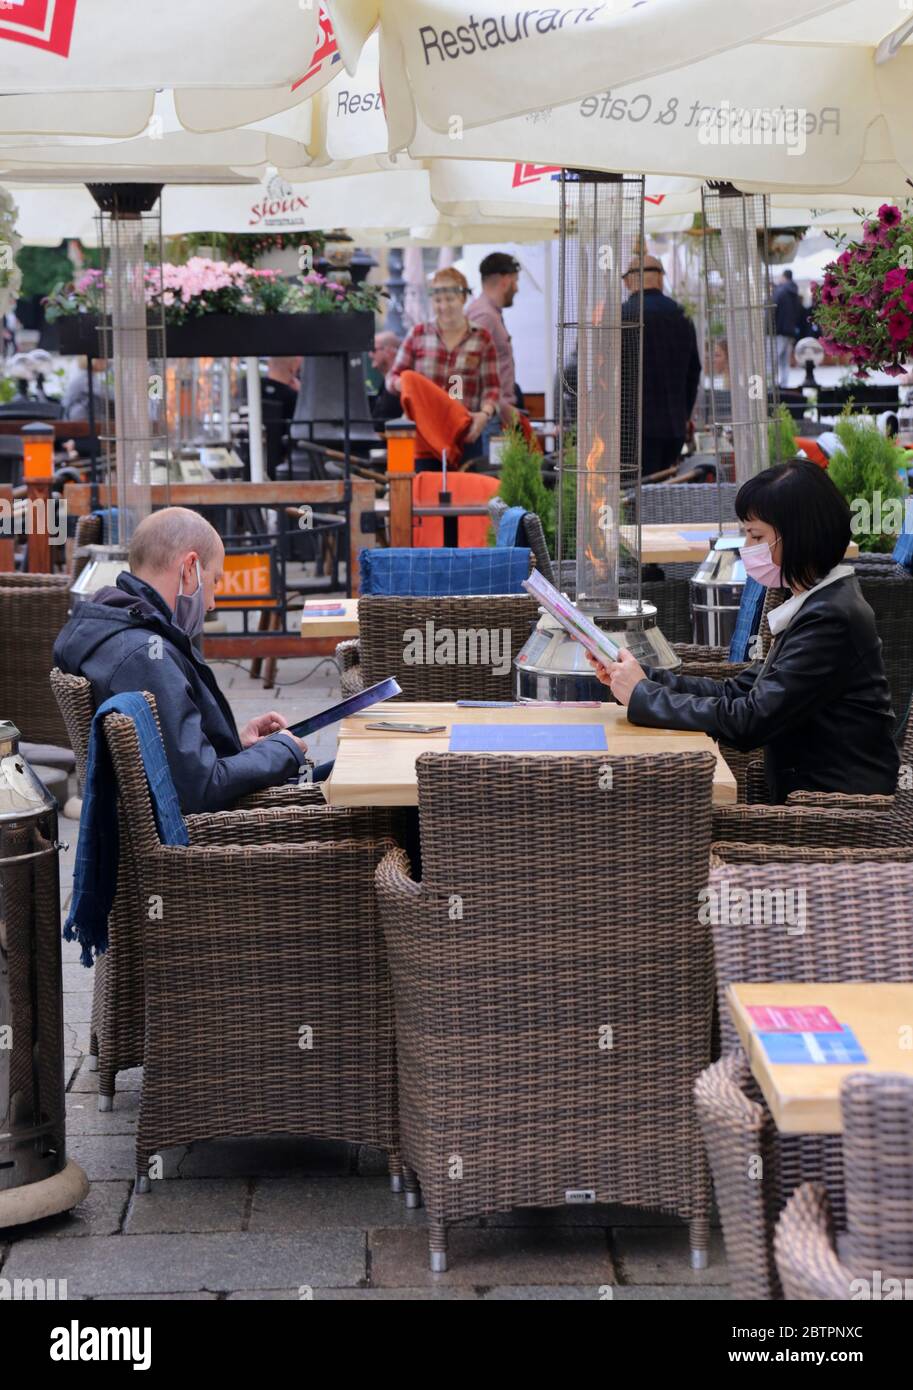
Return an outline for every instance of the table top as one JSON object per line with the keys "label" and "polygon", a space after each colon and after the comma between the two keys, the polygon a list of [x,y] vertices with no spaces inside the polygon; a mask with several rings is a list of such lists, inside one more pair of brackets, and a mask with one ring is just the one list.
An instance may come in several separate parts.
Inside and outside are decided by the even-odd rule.
{"label": "table top", "polygon": [[[734,804],[738,796],[735,778],[712,739],[704,735],[638,727],[628,723],[623,707],[615,704],[601,704],[596,708],[574,708],[529,704],[491,708],[469,708],[450,703],[388,701],[342,723],[334,770],[322,787],[330,806],[417,806],[418,796],[415,761],[424,752],[448,752],[452,723],[605,724],[609,755],[708,750],[715,753],[717,761],[713,784],[714,805]],[[388,719],[444,726],[440,733],[425,735],[369,731],[364,724]]]}
{"label": "table top", "polygon": [[319,607],[343,607],[344,613],[338,616],[320,616],[309,611],[307,607],[302,610],[300,635],[304,638],[323,637],[338,637],[342,639],[359,636],[358,609],[358,600],[353,598],[329,599],[321,603]]}
{"label": "table top", "polygon": [[[719,532],[718,523],[711,519],[706,522],[693,522],[646,524],[641,527],[641,558],[643,563],[690,563],[699,564],[706,556]],[[621,536],[623,541],[633,546],[636,540],[636,532],[634,527],[621,527]],[[723,535],[741,535],[741,526],[737,522],[723,524]],[[858,543],[851,542],[845,554],[848,559],[858,555]]]}
{"label": "table top", "polygon": [[[727,988],[727,1002],[752,1070],[779,1130],[785,1133],[842,1133],[839,1097],[840,1084],[847,1075],[860,1071],[903,1073],[913,1077],[913,1048],[902,1046],[913,1028],[913,983],[768,984],[736,983]],[[824,1062],[772,1063],[758,1035],[758,1025],[747,1011],[751,1005],[772,1008],[828,1008],[837,1022],[850,1028],[868,1060],[845,1065]],[[812,1051],[822,1034],[810,1033]]]}

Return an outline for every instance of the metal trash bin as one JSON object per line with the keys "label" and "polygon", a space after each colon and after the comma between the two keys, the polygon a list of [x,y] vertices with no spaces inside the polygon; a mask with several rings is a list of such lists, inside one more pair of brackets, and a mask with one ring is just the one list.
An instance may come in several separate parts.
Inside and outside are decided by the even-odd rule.
{"label": "metal trash bin", "polygon": [[744,543],[743,536],[720,536],[690,581],[690,601],[694,642],[704,646],[728,647],[733,635],[744,589],[746,576],[739,549]]}
{"label": "metal trash bin", "polygon": [[65,1159],[65,1102],[57,804],[19,752],[19,731],[10,722],[0,720],[0,1228],[66,1210],[84,1197],[89,1187],[81,1168]]}

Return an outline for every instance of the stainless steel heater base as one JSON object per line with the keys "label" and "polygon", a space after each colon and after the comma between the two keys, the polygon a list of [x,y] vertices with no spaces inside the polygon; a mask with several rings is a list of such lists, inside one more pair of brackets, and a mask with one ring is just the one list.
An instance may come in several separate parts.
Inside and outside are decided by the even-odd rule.
{"label": "stainless steel heater base", "polygon": [[129,568],[127,547],[106,543],[87,547],[90,558],[70,590],[72,608],[89,599],[101,588],[115,585],[118,575]]}
{"label": "stainless steel heater base", "polygon": [[[570,636],[547,614],[542,612],[537,626],[515,660],[515,691],[519,700],[596,700],[608,702],[613,700],[610,690],[598,681],[587,660],[584,647]],[[582,600],[578,606],[621,647],[629,649],[642,665],[665,669],[677,669],[682,664],[657,625],[657,609],[652,605],[621,602],[612,612],[600,605]]]}

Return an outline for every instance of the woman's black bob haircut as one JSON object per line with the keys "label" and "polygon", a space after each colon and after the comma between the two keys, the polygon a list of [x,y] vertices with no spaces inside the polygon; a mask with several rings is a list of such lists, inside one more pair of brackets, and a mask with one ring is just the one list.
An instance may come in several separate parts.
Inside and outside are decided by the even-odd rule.
{"label": "woman's black bob haircut", "polygon": [[822,468],[806,459],[795,458],[766,469],[743,484],[736,497],[735,510],[740,521],[758,520],[773,526],[782,542],[781,570],[784,582],[789,587],[811,588],[844,558],[851,536],[851,515],[848,503]]}

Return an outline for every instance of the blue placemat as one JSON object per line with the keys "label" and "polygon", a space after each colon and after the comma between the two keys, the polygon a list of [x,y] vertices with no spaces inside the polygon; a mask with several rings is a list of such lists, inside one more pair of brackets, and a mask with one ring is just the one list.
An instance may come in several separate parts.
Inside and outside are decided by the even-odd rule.
{"label": "blue placemat", "polygon": [[851,1029],[844,1024],[840,1032],[805,1032],[801,1033],[761,1032],[757,1034],[770,1062],[777,1064],[827,1064],[842,1065],[866,1063],[868,1059]]}
{"label": "blue placemat", "polygon": [[605,728],[600,724],[453,724],[449,748],[451,752],[580,752],[607,751]]}

